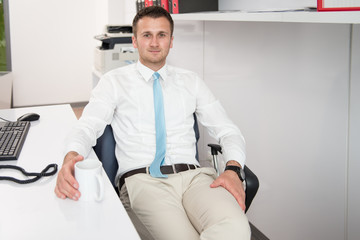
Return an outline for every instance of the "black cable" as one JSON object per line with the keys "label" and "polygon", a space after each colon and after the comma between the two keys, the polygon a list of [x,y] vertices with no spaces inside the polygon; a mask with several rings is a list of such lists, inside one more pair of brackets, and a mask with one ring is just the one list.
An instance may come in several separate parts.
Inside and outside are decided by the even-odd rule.
{"label": "black cable", "polygon": [[[39,173],[29,173],[27,172],[22,168],[18,166],[10,165],[0,165],[0,169],[12,169],[17,170],[23,173],[23,175],[28,176],[35,176],[35,177],[30,179],[24,180],[20,180],[12,177],[6,176],[0,176],[0,180],[6,180],[15,182],[21,184],[27,184],[32,183],[38,180],[42,177],[46,177],[54,175],[57,171],[58,164],[49,164],[48,166]],[[53,170],[49,172],[47,171],[51,168],[53,168]]]}

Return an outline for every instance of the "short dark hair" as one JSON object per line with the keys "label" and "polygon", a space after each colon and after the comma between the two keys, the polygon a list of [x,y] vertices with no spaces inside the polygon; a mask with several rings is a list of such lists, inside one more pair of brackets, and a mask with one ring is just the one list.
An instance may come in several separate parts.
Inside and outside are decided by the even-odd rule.
{"label": "short dark hair", "polygon": [[164,7],[156,6],[152,6],[144,8],[137,13],[133,20],[132,28],[133,26],[133,32],[136,38],[137,25],[138,21],[144,17],[157,18],[164,17],[168,20],[170,24],[171,36],[173,35],[174,25],[173,19],[172,18],[168,11],[163,8]]}

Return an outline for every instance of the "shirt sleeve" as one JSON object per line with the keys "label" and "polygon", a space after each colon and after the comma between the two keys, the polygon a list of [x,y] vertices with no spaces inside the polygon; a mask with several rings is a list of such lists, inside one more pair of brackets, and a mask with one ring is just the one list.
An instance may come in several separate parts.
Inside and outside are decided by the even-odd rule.
{"label": "shirt sleeve", "polygon": [[221,146],[223,151],[223,156],[226,162],[230,160],[234,160],[238,162],[244,168],[246,157],[245,140],[239,128],[231,121],[222,105],[219,100],[217,100],[210,90],[200,78],[197,78],[196,90],[197,102],[196,110],[196,114],[200,123],[206,128],[209,133],[211,137],[215,138]]}
{"label": "shirt sleeve", "polygon": [[89,154],[92,147],[96,145],[97,138],[101,136],[106,126],[112,122],[113,114],[116,106],[115,101],[116,98],[111,78],[106,75],[101,78],[98,84],[92,92],[89,102],[84,109],[81,117],[72,129],[71,133],[67,136],[65,145],[64,154],[68,153],[70,151],[74,151],[85,157]]}

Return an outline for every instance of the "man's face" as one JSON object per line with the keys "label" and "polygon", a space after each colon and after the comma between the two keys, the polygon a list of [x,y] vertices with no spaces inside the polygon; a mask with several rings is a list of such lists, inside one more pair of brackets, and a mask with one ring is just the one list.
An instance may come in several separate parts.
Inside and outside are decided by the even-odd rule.
{"label": "man's face", "polygon": [[173,36],[171,36],[171,32],[170,25],[169,21],[164,17],[156,18],[144,17],[138,21],[137,26],[136,38],[134,35],[132,38],[134,48],[138,48],[140,61],[146,66],[155,71],[159,70],[166,63],[166,58],[173,43]]}

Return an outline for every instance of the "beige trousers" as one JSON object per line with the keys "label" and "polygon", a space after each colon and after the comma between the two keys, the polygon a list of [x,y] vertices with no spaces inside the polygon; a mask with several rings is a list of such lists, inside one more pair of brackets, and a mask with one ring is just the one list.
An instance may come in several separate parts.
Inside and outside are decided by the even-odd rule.
{"label": "beige trousers", "polygon": [[200,239],[213,240],[250,239],[250,228],[246,215],[239,206],[233,196],[225,189],[221,187],[215,188],[209,188],[215,177],[215,170],[211,168],[199,168],[175,174],[169,174],[167,179],[161,178],[154,178],[147,174],[137,174],[125,179],[125,183],[120,192],[120,198],[139,233],[142,239],[171,240],[191,240]]}

